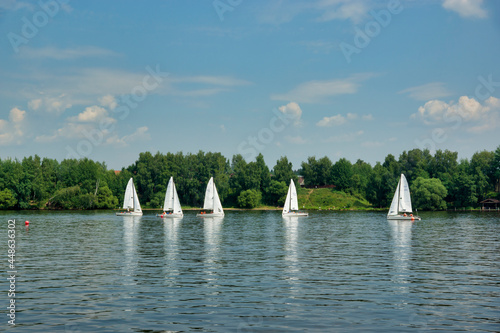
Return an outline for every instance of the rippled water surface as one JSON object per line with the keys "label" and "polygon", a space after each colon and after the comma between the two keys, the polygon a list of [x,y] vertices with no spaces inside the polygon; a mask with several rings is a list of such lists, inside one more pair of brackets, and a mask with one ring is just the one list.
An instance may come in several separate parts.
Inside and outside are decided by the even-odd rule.
{"label": "rippled water surface", "polygon": [[[140,218],[114,216],[114,212],[1,212],[1,250],[4,254],[3,275],[7,276],[7,220],[16,217],[16,327],[9,327],[5,310],[0,326],[14,332],[247,332],[333,331],[410,332],[434,330],[500,332],[500,213],[421,213],[423,221],[413,222],[386,221],[385,212],[311,212],[308,218],[283,219],[279,212],[246,212],[228,211],[222,220],[195,218],[195,212],[186,212],[185,218],[164,221],[147,212]],[[2,305],[8,305],[6,278],[2,280]],[[24,220],[30,220],[29,229],[24,228]]]}

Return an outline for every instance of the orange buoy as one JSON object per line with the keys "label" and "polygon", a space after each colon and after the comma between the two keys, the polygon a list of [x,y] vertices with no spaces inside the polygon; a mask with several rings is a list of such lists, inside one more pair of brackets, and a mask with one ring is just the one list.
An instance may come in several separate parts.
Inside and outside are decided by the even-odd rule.
{"label": "orange buoy", "polygon": [[28,226],[30,222],[27,220],[25,222],[26,227],[27,226]]}

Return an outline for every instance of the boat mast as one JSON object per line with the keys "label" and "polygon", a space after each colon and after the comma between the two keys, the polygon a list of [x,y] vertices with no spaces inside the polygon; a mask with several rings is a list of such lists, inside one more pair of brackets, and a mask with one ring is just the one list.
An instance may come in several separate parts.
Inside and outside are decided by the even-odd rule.
{"label": "boat mast", "polygon": [[399,211],[400,207],[399,203],[400,201],[400,195],[401,179],[403,177],[400,177],[400,179],[398,183],[398,194],[397,209],[397,214],[398,214],[401,212]]}

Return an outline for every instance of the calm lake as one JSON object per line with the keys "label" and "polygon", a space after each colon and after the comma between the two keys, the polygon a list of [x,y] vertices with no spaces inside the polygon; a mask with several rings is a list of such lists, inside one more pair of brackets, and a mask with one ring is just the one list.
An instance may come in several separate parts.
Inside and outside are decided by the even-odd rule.
{"label": "calm lake", "polygon": [[[311,211],[309,218],[283,219],[280,211],[245,212],[230,211],[220,220],[195,218],[195,211],[186,211],[183,219],[163,221],[150,212],[141,217],[118,217],[112,211],[84,212],[1,212],[2,290],[2,330],[24,332],[285,332],[301,331],[320,332],[381,331],[414,332],[430,330],[500,332],[500,212],[423,212],[419,222],[387,222],[385,212],[339,212]],[[15,328],[8,324],[9,288],[7,246],[8,220],[16,218],[15,235],[15,290]],[[25,219],[31,222],[28,229],[24,224]]]}

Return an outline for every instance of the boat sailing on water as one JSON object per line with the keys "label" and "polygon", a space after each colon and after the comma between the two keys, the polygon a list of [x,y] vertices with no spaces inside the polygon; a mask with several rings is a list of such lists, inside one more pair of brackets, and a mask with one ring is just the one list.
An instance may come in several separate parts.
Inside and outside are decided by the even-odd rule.
{"label": "boat sailing on water", "polygon": [[163,209],[163,214],[157,214],[157,217],[166,218],[178,218],[183,217],[183,211],[182,211],[179,199],[174,182],[173,181],[173,177],[170,178],[166,191]]}
{"label": "boat sailing on water", "polygon": [[308,216],[308,212],[302,212],[298,211],[298,202],[296,188],[294,183],[291,179],[286,199],[284,205],[282,215],[283,217],[304,216]]}
{"label": "boat sailing on water", "polygon": [[212,177],[211,177],[207,185],[204,201],[203,211],[195,215],[198,217],[223,217],[224,213],[220,199]]}
{"label": "boat sailing on water", "polygon": [[116,215],[121,216],[141,216],[143,215],[135,187],[133,182],[133,178],[130,178],[125,191],[123,206],[123,210],[124,209],[128,210],[124,212],[117,212]]}
{"label": "boat sailing on water", "polygon": [[403,173],[401,176],[390,207],[387,217],[387,219],[392,220],[421,220],[421,218],[413,215],[412,208],[410,192],[408,183]]}

